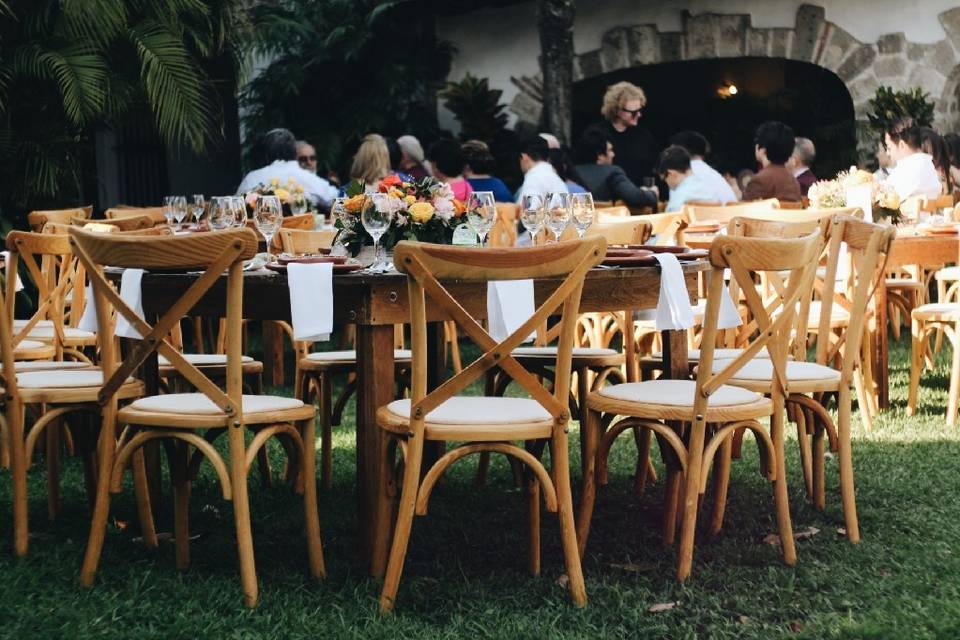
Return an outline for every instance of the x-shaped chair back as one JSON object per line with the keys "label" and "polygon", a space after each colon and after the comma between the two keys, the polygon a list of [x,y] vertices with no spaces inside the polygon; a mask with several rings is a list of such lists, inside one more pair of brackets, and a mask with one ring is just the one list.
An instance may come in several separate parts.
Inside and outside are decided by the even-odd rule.
{"label": "x-shaped chair back", "polygon": [[[44,234],[12,230],[7,236],[6,243],[10,258],[7,269],[5,313],[12,330],[16,295],[15,287],[21,263],[26,267],[26,274],[36,287],[38,292],[37,306],[31,318],[12,336],[11,347],[15,349],[37,326],[41,320],[50,320],[53,325],[53,342],[56,352],[55,357],[59,359],[63,357],[63,349],[65,318],[65,304],[67,293],[73,290],[75,297],[83,285],[83,274],[72,252],[68,238],[62,235]],[[73,305],[82,305],[82,300],[74,299]]]}
{"label": "x-shaped chair back", "polygon": [[[177,371],[223,411],[229,424],[242,424],[241,400],[242,390],[241,365],[242,261],[256,255],[257,239],[251,231],[244,229],[179,237],[120,236],[116,234],[100,234],[74,227],[70,229],[70,241],[77,256],[88,272],[94,291],[94,300],[100,331],[101,365],[106,379],[98,397],[102,406],[110,403],[123,383],[155,351],[164,356]],[[179,322],[220,279],[227,269],[226,292],[227,356],[227,393],[223,392],[216,384],[185,359],[165,338]],[[152,269],[203,269],[202,273],[179,299],[174,302],[153,327],[129,307],[103,273],[103,266],[114,267]],[[112,308],[144,337],[122,362],[117,361],[111,317]]]}
{"label": "x-shaped chair back", "polygon": [[[584,278],[588,270],[601,262],[605,254],[606,242],[602,236],[532,248],[474,249],[402,241],[396,247],[394,261],[397,269],[408,275],[408,288],[411,319],[413,357],[410,424],[415,436],[421,436],[426,415],[446,400],[465,389],[495,366],[501,368],[553,416],[555,433],[564,429],[570,417],[567,408],[571,371],[571,357]],[[532,316],[503,341],[497,342],[444,287],[443,281],[477,282],[548,277],[563,278],[560,284],[536,309]],[[427,393],[427,296],[456,322],[482,351],[480,357],[431,392]],[[552,395],[536,377],[511,356],[511,352],[562,306],[556,363],[556,381]]]}

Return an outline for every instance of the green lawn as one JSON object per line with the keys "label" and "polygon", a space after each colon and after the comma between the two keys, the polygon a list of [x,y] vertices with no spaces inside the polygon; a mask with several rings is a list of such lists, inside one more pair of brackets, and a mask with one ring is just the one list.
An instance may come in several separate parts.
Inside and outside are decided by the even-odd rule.
{"label": "green lawn", "polygon": [[[775,528],[770,487],[757,473],[755,446],[747,439],[743,459],[735,463],[725,530],[717,540],[698,539],[692,580],[682,587],[673,580],[674,553],[659,544],[660,483],[639,500],[632,494],[633,443],[624,436],[612,455],[611,484],[600,493],[585,562],[589,606],[576,610],[557,581],[562,569],[555,518],[544,513],[542,577],[526,575],[521,497],[502,459],[495,459],[488,487],[478,491],[472,487],[473,462],[462,462],[435,493],[428,517],[417,518],[395,615],[384,619],[377,614],[378,583],[366,576],[355,555],[354,440],[352,422],[335,433],[335,488],[320,494],[321,522],[328,578],[317,584],[306,577],[300,502],[281,487],[266,491],[254,485],[251,501],[262,602],[254,611],[241,607],[230,506],[221,499],[211,472],[205,472],[195,486],[192,503],[193,567],[184,575],[175,571],[171,543],[151,552],[138,545],[131,490],[116,499],[113,514],[120,525],[110,529],[96,587],[83,591],[76,579],[88,530],[80,464],[66,461],[63,516],[47,523],[43,464],[31,471],[32,553],[20,561],[11,556],[9,473],[0,474],[0,637],[275,638],[361,637],[638,638],[957,638],[960,630],[960,437],[944,423],[947,351],[935,373],[924,376],[919,417],[905,417],[907,341],[892,348],[893,409],[878,418],[873,433],[865,433],[856,421],[854,452],[863,543],[853,547],[836,530],[842,526],[835,459],[828,462],[828,512],[816,513],[805,500],[794,439],[788,442],[790,492],[795,530],[817,527],[819,534],[798,543],[798,566],[783,567],[776,548],[760,541]],[[160,530],[171,530],[169,500],[161,506]],[[678,602],[672,610],[650,614],[652,604]]]}

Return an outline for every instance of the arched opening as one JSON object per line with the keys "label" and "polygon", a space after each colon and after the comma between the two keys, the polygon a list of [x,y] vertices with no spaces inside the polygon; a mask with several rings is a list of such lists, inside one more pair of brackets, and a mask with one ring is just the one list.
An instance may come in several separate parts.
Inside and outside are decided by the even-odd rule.
{"label": "arched opening", "polygon": [[[830,176],[856,162],[856,126],[852,99],[844,83],[833,73],[814,64],[784,59],[744,57],[740,58],[711,59],[655,64],[620,70],[583,80],[573,86],[573,120],[574,138],[587,126],[598,121],[603,94],[608,85],[625,80],[643,87],[648,99],[640,125],[648,127],[662,149],[675,132],[694,129],[707,137],[713,147],[709,161],[719,168],[733,171],[755,167],[753,132],[757,125],[768,120],[780,120],[790,125],[798,135],[810,138],[817,146],[817,160],[813,171],[820,176]],[[721,88],[737,87],[735,95],[721,95]]]}

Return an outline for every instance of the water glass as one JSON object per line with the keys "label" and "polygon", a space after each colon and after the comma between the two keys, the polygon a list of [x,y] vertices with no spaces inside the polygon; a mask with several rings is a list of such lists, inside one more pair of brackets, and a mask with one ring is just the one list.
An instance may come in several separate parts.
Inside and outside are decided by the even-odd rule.
{"label": "water glass", "polygon": [[487,235],[495,224],[497,212],[494,194],[489,191],[478,191],[472,193],[468,201],[467,212],[467,221],[470,226],[479,237],[481,247],[483,246]]}
{"label": "water glass", "polygon": [[579,238],[583,238],[588,228],[593,224],[595,216],[595,209],[593,199],[591,193],[578,193],[574,194],[570,194],[570,198],[572,215],[572,221],[577,231]]}
{"label": "water glass", "polygon": [[[281,226],[283,214],[281,202],[277,196],[260,196],[257,201],[254,218],[256,226],[265,239],[268,253],[270,252],[273,238]],[[234,219],[236,222],[236,215]]]}
{"label": "water glass", "polygon": [[343,236],[349,227],[348,214],[345,204],[348,198],[344,196],[336,197],[331,207],[331,216],[333,225],[340,220],[341,228],[337,232],[334,243],[334,252],[338,255],[346,255],[347,252],[345,243],[343,241]]}
{"label": "water glass", "polygon": [[162,212],[166,220],[167,226],[172,226],[174,221],[174,208],[175,196],[164,196],[163,201]]}
{"label": "water glass", "polygon": [[374,241],[374,261],[370,268],[371,272],[382,272],[387,270],[387,266],[383,264],[380,255],[380,240],[389,228],[393,220],[394,215],[387,202],[387,194],[373,193],[364,201],[361,211],[361,222],[364,228]]}
{"label": "water glass", "polygon": [[290,203],[291,215],[300,215],[306,213],[308,209],[308,203],[303,193],[292,193]]}
{"label": "water glass", "polygon": [[245,200],[242,196],[230,196],[231,227],[242,228],[246,226],[247,214]]}
{"label": "water glass", "polygon": [[176,222],[176,231],[182,231],[182,223],[187,214],[187,205],[185,196],[174,196],[172,202],[172,209],[173,217]]}
{"label": "water glass", "polygon": [[570,193],[557,192],[548,195],[546,199],[546,208],[545,212],[546,226],[554,236],[554,241],[558,243],[563,232],[569,224],[572,218]]}
{"label": "water glass", "polygon": [[521,200],[519,216],[521,224],[531,235],[531,244],[535,246],[537,236],[544,226],[544,215],[545,199],[543,195],[539,194],[524,194]]}
{"label": "water glass", "polygon": [[196,226],[199,226],[202,218],[205,211],[206,205],[204,196],[201,194],[192,194],[191,212]]}
{"label": "water glass", "polygon": [[231,215],[229,208],[228,196],[215,196],[210,199],[209,223],[211,230],[222,230],[230,227]]}

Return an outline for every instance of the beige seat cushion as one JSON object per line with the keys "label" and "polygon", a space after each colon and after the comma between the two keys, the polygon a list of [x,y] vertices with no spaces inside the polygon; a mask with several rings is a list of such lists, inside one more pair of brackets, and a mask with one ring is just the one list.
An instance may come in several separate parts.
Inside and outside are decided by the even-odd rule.
{"label": "beige seat cushion", "polygon": [[[613,399],[639,403],[685,407],[693,407],[696,387],[695,381],[687,380],[652,380],[654,381],[636,382],[606,386],[596,392],[601,396]],[[761,395],[744,389],[728,385],[723,385],[708,398],[710,407],[731,406],[754,403],[763,399]]]}
{"label": "beige seat cushion", "polygon": [[[542,346],[538,347],[520,347],[516,348],[512,351],[512,355],[516,356],[535,357],[556,357],[558,348],[557,346]],[[605,348],[573,347],[572,352],[573,356],[593,357],[612,356],[620,355],[618,351],[613,349]]]}
{"label": "beige seat cushion", "polygon": [[[226,354],[207,354],[185,353],[182,356],[191,364],[197,366],[203,366],[226,365],[227,358]],[[170,366],[170,362],[162,355],[158,355],[158,364],[161,366]],[[242,356],[241,362],[247,363],[254,361],[252,357],[246,356]]]}
{"label": "beige seat cushion", "polygon": [[[443,403],[428,414],[426,418],[427,423],[459,425],[498,424],[508,424],[551,421],[552,417],[544,407],[534,400],[522,398],[500,397],[454,396]],[[403,418],[409,418],[411,407],[410,399],[395,400],[386,406],[389,412]]]}
{"label": "beige seat cushion", "polygon": [[[26,372],[17,375],[17,382],[21,389],[55,388],[69,388],[100,387],[104,384],[102,371],[95,369],[90,370],[63,370]],[[127,381],[132,382],[132,377]]]}
{"label": "beige seat cushion", "polygon": [[16,344],[15,350],[26,350],[41,349],[47,346],[46,343],[34,340],[25,339]]}
{"label": "beige seat cushion", "polygon": [[[840,379],[840,372],[830,367],[812,362],[804,362],[788,361],[786,365],[786,376],[789,381],[831,381]],[[733,378],[737,380],[766,381],[772,380],[773,372],[772,360],[759,358],[750,361],[734,374]],[[732,360],[718,360],[713,363],[713,372],[717,373],[732,362]]]}
{"label": "beige seat cushion", "polygon": [[921,289],[925,288],[925,284],[914,279],[910,278],[886,278],[885,283],[888,289],[894,288],[899,289],[909,288],[910,289]]}
{"label": "beige seat cushion", "polygon": [[[18,331],[27,325],[30,319],[15,319],[13,322],[13,327],[14,331]],[[52,328],[54,323],[50,320],[39,320],[34,326],[34,328]]]}
{"label": "beige seat cushion", "polygon": [[[831,323],[844,323],[849,322],[850,315],[848,311],[839,304],[834,303],[831,307]],[[808,320],[809,328],[815,330],[819,322],[821,311],[821,301],[811,301],[809,308]]]}
{"label": "beige seat cushion", "polygon": [[960,304],[954,303],[929,303],[917,307],[912,311],[912,315],[918,319],[947,321],[954,320],[960,320]]}
{"label": "beige seat cushion", "polygon": [[[743,349],[737,348],[714,348],[714,360],[725,359],[732,359],[738,357],[743,351]],[[700,349],[688,349],[688,360],[697,362],[700,358]],[[754,358],[764,358],[769,359],[769,353],[765,346]],[[662,360],[663,356],[663,352],[657,352],[651,357]]]}
{"label": "beige seat cushion", "polygon": [[[64,337],[76,339],[91,339],[95,338],[95,333],[71,327],[64,327]],[[55,333],[53,326],[35,328],[28,334],[28,338],[43,339],[52,339]]]}
{"label": "beige seat cushion", "polygon": [[960,280],[960,266],[948,266],[950,267],[945,267],[935,272],[935,277],[937,280],[950,281],[955,281]]}
{"label": "beige seat cushion", "polygon": [[[138,411],[183,414],[219,415],[223,413],[208,397],[201,393],[178,393],[144,397],[132,403],[128,408]],[[304,403],[297,399],[278,396],[242,395],[242,409],[245,414],[296,409],[303,407]]]}
{"label": "beige seat cushion", "polygon": [[[353,350],[341,350],[337,351],[328,351],[314,352],[307,355],[305,359],[316,362],[351,362],[356,361],[356,352]],[[397,361],[410,361],[412,358],[412,351],[404,349],[395,349],[393,358]]]}
{"label": "beige seat cushion", "polygon": [[[45,371],[59,370],[82,369],[93,368],[89,363],[78,361],[58,361],[35,360],[31,361],[15,361],[15,371],[20,372]],[[3,365],[0,365],[1,370]]]}

